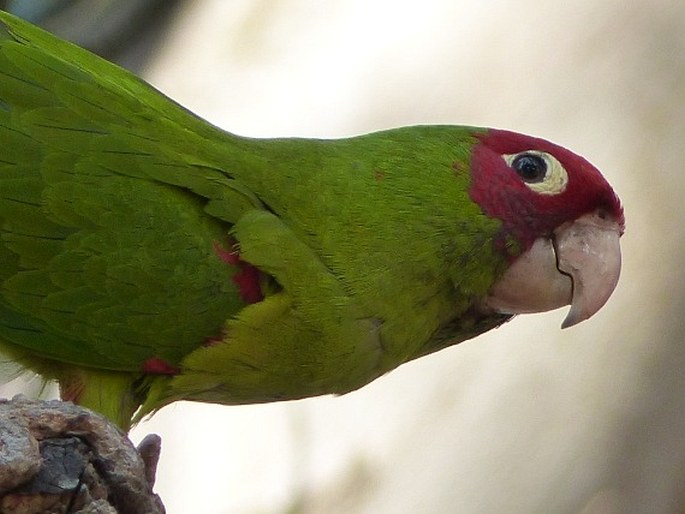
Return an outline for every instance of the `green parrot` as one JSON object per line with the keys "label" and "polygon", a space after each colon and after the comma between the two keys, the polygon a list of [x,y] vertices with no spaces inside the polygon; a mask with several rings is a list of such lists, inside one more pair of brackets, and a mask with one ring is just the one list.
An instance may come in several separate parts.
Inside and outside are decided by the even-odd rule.
{"label": "green parrot", "polygon": [[624,215],[617,195],[595,167],[572,152],[544,140],[502,130],[455,126],[411,126],[343,139],[251,139],[228,133],[202,120],[128,72],[8,14],[0,12],[0,351],[22,367],[59,383],[62,397],[100,412],[126,430],[143,417],[178,399],[241,405],[351,392],[404,363],[487,332],[519,313],[540,312],[571,304],[565,327],[591,317],[606,302],[618,282]]}

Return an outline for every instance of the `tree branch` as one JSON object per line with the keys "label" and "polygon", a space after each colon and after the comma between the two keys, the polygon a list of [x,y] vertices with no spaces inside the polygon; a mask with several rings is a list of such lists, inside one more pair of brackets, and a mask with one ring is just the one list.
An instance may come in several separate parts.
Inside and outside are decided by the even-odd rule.
{"label": "tree branch", "polygon": [[160,499],[152,490],[162,440],[156,435],[146,437],[138,450],[120,429],[98,414],[68,402],[28,400],[20,395],[11,400],[0,399],[0,512],[8,514],[53,513],[94,514],[161,514],[165,512]]}

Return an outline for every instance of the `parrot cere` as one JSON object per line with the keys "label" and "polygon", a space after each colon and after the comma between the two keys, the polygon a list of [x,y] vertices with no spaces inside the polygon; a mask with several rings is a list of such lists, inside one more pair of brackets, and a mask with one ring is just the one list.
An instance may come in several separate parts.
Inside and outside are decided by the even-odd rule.
{"label": "parrot cere", "polygon": [[619,240],[625,226],[620,200],[596,168],[576,154],[544,140],[502,130],[455,126],[412,126],[338,140],[246,138],[227,133],[198,118],[129,72],[6,13],[0,13],[0,353],[26,369],[58,382],[62,397],[100,412],[123,428],[177,399],[239,405],[351,392],[406,362],[480,335],[517,315],[571,306],[563,327],[588,319],[604,305],[617,284],[621,263]]}

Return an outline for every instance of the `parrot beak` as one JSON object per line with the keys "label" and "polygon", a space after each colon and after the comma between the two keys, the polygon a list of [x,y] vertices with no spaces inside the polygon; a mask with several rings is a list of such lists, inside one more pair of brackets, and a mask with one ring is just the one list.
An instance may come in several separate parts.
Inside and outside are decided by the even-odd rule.
{"label": "parrot beak", "polygon": [[551,237],[539,237],[529,250],[520,256],[494,285],[484,303],[485,308],[504,314],[517,314],[549,311],[570,304],[571,308],[561,327],[570,327],[592,316],[605,304],[615,288],[620,274],[621,258],[619,241],[621,230],[618,223],[597,210],[557,227]]}
{"label": "parrot beak", "polygon": [[595,211],[557,228],[554,233],[554,243],[559,271],[570,277],[573,283],[571,309],[562,324],[562,328],[570,327],[592,316],[605,304],[615,288],[619,278],[621,266],[621,256],[619,240],[621,232],[615,220],[609,218],[600,211]]}

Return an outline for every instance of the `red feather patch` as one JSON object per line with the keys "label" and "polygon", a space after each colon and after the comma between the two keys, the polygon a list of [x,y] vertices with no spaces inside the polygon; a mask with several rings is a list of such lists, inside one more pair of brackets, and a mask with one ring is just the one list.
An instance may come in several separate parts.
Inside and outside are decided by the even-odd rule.
{"label": "red feather patch", "polygon": [[214,249],[217,255],[226,263],[239,268],[239,271],[233,275],[232,280],[238,287],[239,295],[244,302],[249,304],[260,302],[263,298],[260,282],[261,282],[261,272],[254,266],[240,259],[239,252],[235,243],[232,244],[232,248],[229,252],[218,243],[214,242]]}
{"label": "red feather patch", "polygon": [[177,367],[172,365],[166,361],[157,357],[153,357],[148,359],[143,363],[142,368],[142,372],[146,374],[161,375],[175,375],[179,374],[181,370]]}
{"label": "red feather patch", "polygon": [[[486,215],[501,220],[503,225],[503,237],[512,236],[521,244],[523,250],[528,249],[538,237],[550,235],[553,230],[561,224],[598,209],[603,209],[618,222],[622,230],[624,225],[624,214],[618,198],[611,187],[598,170],[585,159],[562,147],[541,139],[507,131],[491,129],[479,137],[480,142],[474,146],[471,162],[472,177],[469,194],[472,200],[478,204]],[[515,154],[531,150],[548,153],[555,157],[567,172],[568,182],[565,189],[559,194],[542,194],[530,189],[506,162],[502,156]]]}

